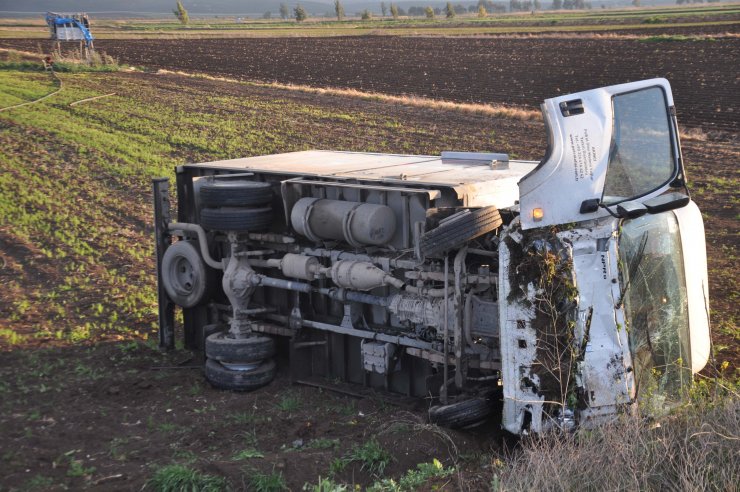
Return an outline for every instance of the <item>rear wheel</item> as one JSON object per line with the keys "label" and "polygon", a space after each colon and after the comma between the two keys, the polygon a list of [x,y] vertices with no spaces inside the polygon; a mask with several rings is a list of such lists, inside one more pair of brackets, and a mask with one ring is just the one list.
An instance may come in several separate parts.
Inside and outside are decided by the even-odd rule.
{"label": "rear wheel", "polygon": [[205,377],[214,388],[227,390],[240,391],[251,391],[266,385],[274,379],[276,372],[276,365],[274,361],[270,359],[246,369],[240,369],[230,368],[213,359],[207,359],[205,365]]}
{"label": "rear wheel", "polygon": [[262,335],[255,335],[244,338],[231,338],[228,333],[214,333],[207,337],[205,347],[205,353],[207,358],[220,361],[242,363],[250,363],[257,362],[272,357],[275,353],[275,342],[273,338]]}
{"label": "rear wheel", "polygon": [[261,205],[269,204],[272,199],[272,189],[269,183],[255,181],[239,180],[214,180],[202,184],[199,191],[201,204],[206,207],[235,207]]}
{"label": "rear wheel", "polygon": [[257,231],[266,229],[271,225],[273,216],[271,207],[253,208],[231,207],[223,207],[221,208],[203,208],[201,211],[201,224],[205,230],[232,231]]}

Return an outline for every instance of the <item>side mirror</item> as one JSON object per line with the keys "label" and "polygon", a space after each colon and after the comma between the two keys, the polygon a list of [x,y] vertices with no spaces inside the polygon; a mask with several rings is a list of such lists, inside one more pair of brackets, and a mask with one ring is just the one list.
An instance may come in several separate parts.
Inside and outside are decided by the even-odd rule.
{"label": "side mirror", "polygon": [[628,201],[620,203],[616,207],[616,214],[621,218],[636,218],[646,214],[648,212],[648,208],[642,203],[638,201]]}
{"label": "side mirror", "polygon": [[654,214],[683,207],[687,205],[690,200],[689,196],[676,192],[672,192],[666,194],[660,195],[647,200],[643,203],[649,213]]}

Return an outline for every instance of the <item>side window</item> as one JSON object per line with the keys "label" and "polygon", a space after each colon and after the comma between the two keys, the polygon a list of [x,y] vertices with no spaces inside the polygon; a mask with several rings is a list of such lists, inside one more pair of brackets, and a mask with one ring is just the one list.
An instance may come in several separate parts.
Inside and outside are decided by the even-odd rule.
{"label": "side window", "polygon": [[614,127],[602,200],[603,204],[613,204],[644,195],[662,186],[673,177],[676,169],[676,163],[673,153],[669,118],[665,96],[661,88],[653,87],[614,96],[613,101]]}

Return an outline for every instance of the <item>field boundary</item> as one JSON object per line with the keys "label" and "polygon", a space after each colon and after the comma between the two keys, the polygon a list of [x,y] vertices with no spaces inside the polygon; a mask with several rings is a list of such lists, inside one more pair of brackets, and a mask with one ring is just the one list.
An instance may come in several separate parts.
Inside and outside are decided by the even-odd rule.
{"label": "field boundary", "polygon": [[376,92],[368,92],[351,89],[331,88],[273,82],[248,81],[231,78],[211,76],[207,74],[159,69],[155,74],[162,75],[175,75],[210,80],[292,91],[325,95],[349,97],[365,100],[400,104],[413,107],[446,110],[508,118],[524,121],[533,121],[541,119],[541,112],[513,106],[486,104],[460,103],[449,101],[433,99],[410,95],[406,96],[399,96]]}

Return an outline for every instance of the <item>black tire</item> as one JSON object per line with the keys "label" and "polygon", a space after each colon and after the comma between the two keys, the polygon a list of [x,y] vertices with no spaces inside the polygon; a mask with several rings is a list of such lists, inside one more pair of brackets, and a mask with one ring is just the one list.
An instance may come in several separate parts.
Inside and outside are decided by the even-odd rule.
{"label": "black tire", "polygon": [[163,256],[161,267],[162,283],[167,294],[174,303],[184,308],[194,307],[202,301],[208,289],[208,271],[200,253],[196,247],[189,241],[178,241],[168,247]]}
{"label": "black tire", "polygon": [[243,371],[228,369],[219,362],[211,359],[207,359],[205,365],[205,376],[208,381],[214,388],[227,390],[240,391],[251,391],[268,384],[274,379],[276,372],[276,365],[274,360],[270,359],[262,363],[255,369],[247,371]]}
{"label": "black tire", "polygon": [[420,249],[424,256],[434,256],[443,252],[448,251],[473,239],[496,229],[501,226],[503,222],[499,212],[496,207],[492,206],[478,209],[445,223],[421,236]]}
{"label": "black tire", "polygon": [[222,208],[203,208],[201,211],[201,224],[204,229],[208,230],[231,231],[258,231],[266,229],[271,225],[273,216],[271,207],[255,208],[224,207]]}
{"label": "black tire", "polygon": [[264,182],[241,180],[215,180],[204,183],[200,188],[200,200],[202,205],[206,207],[235,207],[261,205],[269,204],[272,199],[272,189],[269,183]]}
{"label": "black tire", "polygon": [[274,339],[268,336],[262,335],[255,335],[245,338],[230,338],[227,333],[221,332],[212,334],[206,338],[205,351],[206,358],[231,363],[251,363],[260,361],[272,357],[276,351]]}
{"label": "black tire", "polygon": [[447,405],[440,405],[430,408],[429,413],[430,422],[434,423],[440,426],[456,429],[472,427],[484,423],[487,417],[489,417],[493,410],[493,404],[489,399],[482,397],[477,397]]}

